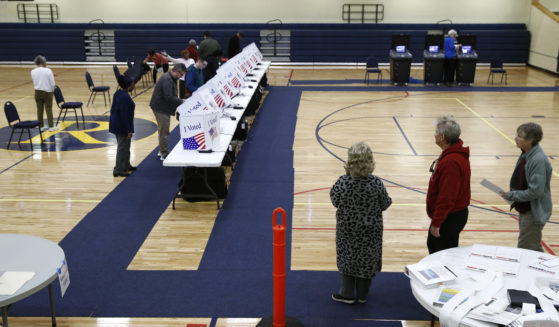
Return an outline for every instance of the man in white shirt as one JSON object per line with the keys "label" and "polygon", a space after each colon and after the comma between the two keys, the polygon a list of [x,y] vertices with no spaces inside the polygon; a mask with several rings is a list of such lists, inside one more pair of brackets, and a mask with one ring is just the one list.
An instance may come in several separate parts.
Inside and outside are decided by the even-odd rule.
{"label": "man in white shirt", "polygon": [[35,99],[37,107],[37,117],[42,127],[44,123],[43,116],[44,111],[46,110],[49,127],[48,131],[54,131],[58,128],[54,126],[52,108],[52,103],[55,84],[54,77],[52,70],[46,67],[46,58],[38,54],[34,61],[37,67],[31,71],[31,76],[33,81],[35,92]]}

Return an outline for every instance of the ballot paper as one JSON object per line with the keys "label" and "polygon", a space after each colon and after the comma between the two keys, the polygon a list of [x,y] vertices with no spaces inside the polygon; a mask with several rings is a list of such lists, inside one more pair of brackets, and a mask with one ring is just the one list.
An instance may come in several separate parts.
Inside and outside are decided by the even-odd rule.
{"label": "ballot paper", "polygon": [[[496,193],[500,196],[501,196],[501,192],[504,192],[504,190],[499,187],[488,180],[484,178],[480,183],[483,186]],[[506,199],[504,199],[508,204],[512,204],[513,202]]]}
{"label": "ballot paper", "polygon": [[0,295],[6,296],[7,295],[11,295],[17,292],[28,280],[32,279],[36,272],[27,272],[5,271],[0,278]]}

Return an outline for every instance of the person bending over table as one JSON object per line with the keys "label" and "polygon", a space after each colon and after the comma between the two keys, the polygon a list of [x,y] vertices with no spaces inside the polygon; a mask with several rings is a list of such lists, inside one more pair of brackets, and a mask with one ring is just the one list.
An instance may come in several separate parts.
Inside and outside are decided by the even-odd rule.
{"label": "person bending over table", "polygon": [[[175,64],[181,63],[184,64],[188,72],[188,68],[196,62],[188,56],[191,56],[187,50],[182,50],[181,53],[181,58],[174,58],[169,55],[165,52],[163,52],[164,55]],[[184,99],[188,98],[186,90],[185,79],[186,74],[185,76],[182,76],[179,80],[179,98]]]}
{"label": "person bending over table", "polygon": [[392,201],[379,177],[372,175],[375,165],[372,151],[366,143],[359,142],[352,145],[348,151],[348,159],[345,165],[346,174],[339,177],[331,189],[330,196],[332,204],[336,207],[336,239],[337,265],[341,275],[341,284],[339,293],[331,295],[334,301],[350,304],[355,303],[356,299],[360,303],[366,303],[372,279],[382,269],[382,254],[383,220],[382,213],[391,205]]}
{"label": "person bending over table", "polygon": [[185,75],[186,69],[185,64],[177,64],[168,72],[163,75],[156,84],[149,105],[153,112],[157,121],[158,129],[159,151],[158,155],[162,161],[165,159],[169,152],[168,145],[168,140],[170,124],[170,116],[175,116],[176,108],[185,101],[177,96],[177,80]]}
{"label": "person bending over table", "polygon": [[542,231],[552,212],[552,204],[550,186],[552,167],[547,157],[539,143],[543,137],[543,131],[539,124],[530,122],[521,125],[517,128],[516,145],[522,152],[518,159],[513,173],[510,180],[510,191],[501,193],[504,198],[513,202],[510,209],[515,208],[519,213],[519,227],[518,248],[528,249],[543,252],[542,241]]}
{"label": "person bending over table", "polygon": [[435,143],[442,149],[442,153],[432,164],[430,170],[432,174],[430,178],[426,200],[427,213],[431,220],[427,240],[427,246],[430,254],[442,250],[458,246],[460,233],[466,224],[468,217],[468,208],[471,196],[470,185],[470,176],[469,147],[464,147],[463,142],[460,138],[461,130],[459,125],[452,117],[443,116],[437,119],[435,131]]}
{"label": "person bending over table", "polygon": [[134,118],[135,103],[130,96],[129,93],[133,91],[135,86],[133,79],[121,74],[118,78],[118,83],[121,89],[117,90],[114,95],[110,113],[109,131],[115,135],[117,139],[117,150],[115,167],[113,169],[113,177],[125,177],[130,175],[130,171],[137,169],[130,164],[130,151],[131,141],[134,131],[134,126],[133,122]]}
{"label": "person bending over table", "polygon": [[157,69],[162,68],[165,73],[169,70],[169,66],[168,61],[161,53],[157,53],[151,48],[149,49],[148,50],[148,54],[146,58],[144,59],[143,64],[146,65],[148,61],[153,61],[155,65],[154,69],[153,70],[153,80],[154,84],[156,83],[157,79]]}

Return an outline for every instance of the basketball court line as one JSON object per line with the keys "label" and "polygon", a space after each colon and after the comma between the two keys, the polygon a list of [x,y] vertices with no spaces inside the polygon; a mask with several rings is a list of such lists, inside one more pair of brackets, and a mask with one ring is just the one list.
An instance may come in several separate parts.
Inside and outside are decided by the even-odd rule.
{"label": "basketball court line", "polygon": [[0,202],[39,202],[54,203],[58,202],[69,203],[98,203],[102,200],[89,200],[67,199],[31,199],[22,198],[18,199],[0,199]]}

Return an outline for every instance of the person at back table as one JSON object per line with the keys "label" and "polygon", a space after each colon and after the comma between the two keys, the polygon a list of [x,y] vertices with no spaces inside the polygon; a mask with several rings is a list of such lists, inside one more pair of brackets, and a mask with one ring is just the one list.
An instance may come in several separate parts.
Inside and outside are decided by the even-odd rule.
{"label": "person at back table", "polygon": [[222,50],[220,44],[216,40],[211,37],[211,33],[208,31],[204,31],[204,40],[200,44],[198,50],[198,54],[200,59],[206,60],[208,64],[204,70],[204,82],[206,82],[210,79],[216,75],[216,72],[219,66],[219,61],[222,55]]}
{"label": "person at back table", "polygon": [[169,70],[169,66],[168,61],[165,57],[165,56],[160,53],[156,53],[151,47],[149,50],[148,48],[148,54],[146,58],[144,59],[143,64],[146,65],[148,61],[153,61],[155,65],[153,69],[153,80],[154,84],[156,83],[157,79],[157,73],[158,69],[162,68],[162,69],[165,73]]}
{"label": "person at back table", "polygon": [[470,176],[469,147],[464,147],[463,142],[460,138],[461,132],[460,126],[452,117],[442,116],[436,120],[435,135],[435,143],[442,149],[442,153],[432,164],[429,170],[432,174],[430,178],[426,200],[427,214],[431,220],[427,240],[427,246],[430,254],[446,249],[458,246],[460,233],[466,224],[468,217],[468,208],[471,196],[470,185]]}
{"label": "person at back table", "polygon": [[189,53],[189,58],[193,59],[195,63],[198,59],[198,50],[196,42],[193,38],[189,41],[189,45],[184,49],[187,50]]}
{"label": "person at back table", "polygon": [[118,83],[120,87],[115,93],[113,97],[113,102],[111,107],[109,125],[109,131],[115,135],[117,139],[117,150],[115,167],[113,169],[113,177],[125,177],[131,174],[129,173],[137,168],[130,164],[130,151],[131,141],[134,131],[134,116],[135,104],[129,93],[133,91],[135,86],[133,79],[121,74],[118,78]]}
{"label": "person at back table", "polygon": [[244,34],[238,31],[235,35],[230,38],[228,46],[228,58],[231,58],[240,53],[241,49],[240,42],[241,40],[244,36]]}
{"label": "person at back table", "polygon": [[170,125],[170,116],[175,116],[176,108],[185,101],[177,96],[177,80],[184,76],[187,68],[182,64],[177,64],[168,72],[162,75],[155,85],[153,93],[149,105],[153,112],[157,122],[158,128],[159,154],[158,155],[162,161],[169,155],[168,140]]}
{"label": "person at back table", "polygon": [[553,206],[551,197],[550,184],[552,168],[547,156],[539,144],[543,137],[541,125],[529,122],[521,125],[517,128],[516,145],[522,152],[518,159],[513,173],[510,180],[510,191],[500,195],[513,203],[510,209],[515,208],[519,213],[518,225],[519,224],[518,248],[528,249],[543,252],[542,242],[542,231],[551,215]]}
{"label": "person at back table", "polygon": [[37,120],[39,121],[41,130],[45,130],[48,128],[44,127],[44,112],[46,112],[49,126],[48,131],[54,131],[58,129],[54,124],[53,119],[52,104],[55,85],[54,76],[52,70],[47,67],[46,57],[39,55],[34,59],[34,61],[37,67],[31,71],[31,75],[33,82],[35,91],[34,95],[37,109]]}
{"label": "person at back table", "polygon": [[331,295],[334,301],[350,304],[355,303],[356,299],[360,303],[366,303],[372,279],[382,267],[383,220],[382,213],[391,205],[392,201],[385,188],[380,178],[372,174],[375,167],[372,150],[365,142],[359,142],[352,145],[348,151],[348,158],[345,166],[346,174],[340,176],[331,189],[330,194],[331,201],[336,209],[336,238],[337,266],[341,276],[341,285],[338,293]]}

